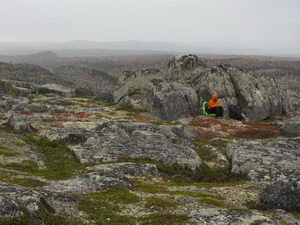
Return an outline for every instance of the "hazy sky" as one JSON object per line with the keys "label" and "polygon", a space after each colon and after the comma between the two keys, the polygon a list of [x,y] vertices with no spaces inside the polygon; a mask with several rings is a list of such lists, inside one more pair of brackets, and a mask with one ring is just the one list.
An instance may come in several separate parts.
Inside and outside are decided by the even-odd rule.
{"label": "hazy sky", "polygon": [[0,41],[62,41],[79,40],[112,41],[133,40],[196,43],[203,45],[244,48],[263,48],[269,50],[275,49],[292,54],[300,54],[300,0],[0,0]]}

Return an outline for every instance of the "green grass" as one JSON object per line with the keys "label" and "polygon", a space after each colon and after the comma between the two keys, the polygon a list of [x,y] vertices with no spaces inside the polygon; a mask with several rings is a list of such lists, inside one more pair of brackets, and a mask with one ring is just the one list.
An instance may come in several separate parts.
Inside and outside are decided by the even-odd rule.
{"label": "green grass", "polygon": [[203,182],[193,183],[193,187],[194,186],[201,188],[209,188],[220,187],[224,187],[237,186],[242,185],[247,183],[247,181],[233,181],[231,182],[217,183],[207,182]]}
{"label": "green grass", "polygon": [[5,157],[11,157],[16,156],[21,154],[17,152],[13,152],[9,147],[0,145],[0,155],[4,156]]}
{"label": "green grass", "polygon": [[24,141],[20,140],[16,141],[15,144],[16,146],[20,146],[21,147],[26,146],[26,143]]}
{"label": "green grass", "polygon": [[154,120],[156,121],[151,121],[152,124],[158,126],[162,125],[171,126],[182,124],[180,122],[176,121],[175,122],[163,120]]}
{"label": "green grass", "polygon": [[132,106],[124,106],[116,108],[117,111],[125,111],[130,113],[130,114],[134,113],[138,113],[147,112],[147,109],[141,108],[136,108]]}
{"label": "green grass", "polygon": [[127,190],[119,188],[114,188],[98,193],[94,193],[76,196],[79,200],[78,209],[86,213],[89,219],[95,221],[97,225],[113,225],[120,224],[120,225],[136,224],[136,220],[134,217],[126,216],[119,215],[117,214],[121,209],[120,205],[124,205],[134,203],[140,201],[139,197],[131,193]]}
{"label": "green grass", "polygon": [[33,188],[42,186],[46,184],[48,183],[46,183],[35,179],[27,178],[14,178],[10,180],[7,182],[18,185],[25,187],[31,187]]}
{"label": "green grass", "polygon": [[139,224],[144,225],[180,225],[184,224],[188,221],[188,217],[187,215],[179,214],[163,213],[154,213],[156,214],[152,214],[146,217],[143,217],[141,223]]}
{"label": "green grass", "polygon": [[40,156],[44,163],[45,163],[46,169],[39,169],[37,164],[35,162],[31,162],[25,161],[21,163],[17,163],[6,165],[7,168],[14,169],[30,173],[34,175],[42,176],[47,179],[59,180],[60,179],[65,179],[75,175],[79,173],[84,169],[84,165],[80,164],[80,163],[70,151],[66,143],[62,141],[50,141],[43,137],[37,136],[27,135],[23,135],[22,139],[26,144],[34,147],[40,154]]}
{"label": "green grass", "polygon": [[292,213],[294,217],[300,220],[300,211],[298,212],[294,212]]}
{"label": "green grass", "polygon": [[199,122],[195,121],[191,121],[188,125],[193,126],[207,128],[211,128],[211,125]]}
{"label": "green grass", "polygon": [[159,198],[152,197],[144,199],[146,202],[144,206],[145,208],[149,208],[155,210],[155,211],[159,211],[171,208],[173,208],[180,205],[179,203],[172,201]]}

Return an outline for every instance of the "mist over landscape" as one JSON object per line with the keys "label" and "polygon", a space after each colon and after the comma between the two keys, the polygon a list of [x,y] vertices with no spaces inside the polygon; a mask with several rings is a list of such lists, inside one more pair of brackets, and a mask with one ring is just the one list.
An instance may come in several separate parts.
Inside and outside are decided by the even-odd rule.
{"label": "mist over landscape", "polygon": [[264,225],[300,225],[300,0],[60,0],[0,0],[0,225]]}

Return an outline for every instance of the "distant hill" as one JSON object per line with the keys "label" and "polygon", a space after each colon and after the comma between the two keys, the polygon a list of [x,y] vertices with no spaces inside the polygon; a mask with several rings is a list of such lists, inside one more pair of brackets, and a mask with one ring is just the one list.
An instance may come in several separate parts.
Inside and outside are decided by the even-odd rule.
{"label": "distant hill", "polygon": [[110,75],[102,71],[101,71],[80,66],[62,66],[55,69],[54,72],[59,78],[72,82],[75,87],[82,87],[97,90],[109,90],[114,89],[117,83],[118,78]]}
{"label": "distant hill", "polygon": [[0,63],[0,79],[14,80],[16,81],[29,82],[37,84],[57,83],[58,84],[68,85],[68,82],[60,78],[54,74],[47,70],[38,66],[26,64],[16,64]]}
{"label": "distant hill", "polygon": [[50,51],[43,51],[45,52],[34,53],[36,54],[20,55],[16,55],[12,56],[6,55],[0,55],[0,61],[10,63],[24,63],[36,65],[40,66],[47,69],[53,69],[61,65],[61,58],[56,54]]}

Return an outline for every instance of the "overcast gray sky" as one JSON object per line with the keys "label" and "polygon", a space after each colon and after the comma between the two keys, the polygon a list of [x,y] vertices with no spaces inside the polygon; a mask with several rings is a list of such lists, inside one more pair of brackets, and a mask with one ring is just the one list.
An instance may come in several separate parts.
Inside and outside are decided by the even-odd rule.
{"label": "overcast gray sky", "polygon": [[300,55],[300,0],[0,0],[0,41],[62,41],[79,40],[112,41],[132,40],[195,43],[219,47],[254,48],[262,48],[268,50],[276,50],[288,53]]}

